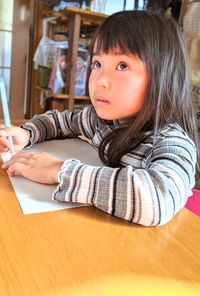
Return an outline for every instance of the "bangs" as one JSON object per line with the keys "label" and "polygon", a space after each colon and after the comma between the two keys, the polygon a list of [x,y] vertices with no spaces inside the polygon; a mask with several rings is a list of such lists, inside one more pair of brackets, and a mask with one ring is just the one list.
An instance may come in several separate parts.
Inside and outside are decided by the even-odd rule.
{"label": "bangs", "polygon": [[140,44],[142,41],[138,42],[139,38],[137,30],[133,30],[132,26],[119,20],[118,21],[114,20],[115,21],[107,21],[97,29],[96,33],[92,41],[90,49],[91,49],[91,56],[93,52],[98,53],[103,53],[107,54],[111,52],[115,54],[126,54],[130,53],[139,56],[141,59],[141,54],[142,52]]}
{"label": "bangs", "polygon": [[107,53],[111,52],[114,54],[126,54],[131,52],[132,54],[132,50],[123,42],[122,41],[121,37],[118,36],[118,38],[111,38],[114,36],[109,36],[108,32],[105,34],[101,33],[93,40],[92,53],[94,50],[94,52],[99,54],[100,53],[109,54]]}

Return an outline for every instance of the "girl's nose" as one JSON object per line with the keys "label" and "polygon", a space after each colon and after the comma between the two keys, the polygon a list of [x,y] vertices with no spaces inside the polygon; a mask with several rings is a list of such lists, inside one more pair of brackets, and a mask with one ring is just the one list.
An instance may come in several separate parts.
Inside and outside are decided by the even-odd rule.
{"label": "girl's nose", "polygon": [[106,73],[101,73],[101,74],[98,79],[97,82],[98,87],[105,89],[110,89],[111,85],[108,75],[104,74]]}

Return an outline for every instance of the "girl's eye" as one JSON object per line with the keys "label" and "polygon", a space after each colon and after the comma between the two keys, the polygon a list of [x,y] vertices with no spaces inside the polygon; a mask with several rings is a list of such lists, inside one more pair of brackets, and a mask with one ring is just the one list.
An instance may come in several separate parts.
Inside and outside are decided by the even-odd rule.
{"label": "girl's eye", "polygon": [[91,64],[91,69],[97,69],[101,68],[101,66],[100,62],[96,61]]}
{"label": "girl's eye", "polygon": [[124,71],[126,71],[128,68],[127,64],[123,62],[122,62],[117,66],[117,70]]}

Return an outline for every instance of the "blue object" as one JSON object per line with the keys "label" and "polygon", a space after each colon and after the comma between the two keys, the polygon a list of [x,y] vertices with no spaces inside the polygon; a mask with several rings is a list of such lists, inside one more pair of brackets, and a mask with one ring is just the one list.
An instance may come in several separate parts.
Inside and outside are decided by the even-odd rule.
{"label": "blue object", "polygon": [[82,2],[82,6],[81,7],[82,9],[86,9],[86,1],[84,0]]}
{"label": "blue object", "polygon": [[53,10],[58,12],[59,11],[63,10],[68,7],[71,7],[80,8],[80,4],[77,2],[66,2],[62,0],[59,4],[54,6],[53,9]]}
{"label": "blue object", "polygon": [[[0,79],[0,94],[2,105],[4,119],[5,127],[10,127],[11,125],[9,110],[8,106],[8,102],[6,92],[4,80],[1,76]],[[8,141],[9,139],[11,149],[11,153],[13,153],[13,141],[11,136],[8,136]]]}

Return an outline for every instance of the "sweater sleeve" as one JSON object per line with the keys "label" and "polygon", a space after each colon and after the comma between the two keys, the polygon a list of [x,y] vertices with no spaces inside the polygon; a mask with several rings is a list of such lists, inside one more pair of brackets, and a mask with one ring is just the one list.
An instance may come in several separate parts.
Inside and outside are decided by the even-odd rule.
{"label": "sweater sleeve", "polygon": [[112,168],[104,166],[100,167],[83,164],[78,160],[72,159],[65,161],[61,171],[58,176],[59,184],[53,196],[54,199],[61,201],[82,203],[92,205],[108,213],[129,221],[147,226],[163,225],[172,219],[173,216],[182,209],[191,193],[195,180],[196,150],[193,143],[188,137],[183,138],[166,137],[157,143],[154,148],[152,153],[148,154],[145,160],[145,168],[135,169],[130,165],[122,168]]}
{"label": "sweater sleeve", "polygon": [[98,119],[93,108],[91,107],[86,107],[79,112],[70,112],[67,110],[60,112],[57,110],[52,110],[48,111],[44,114],[35,116],[29,121],[22,125],[21,127],[30,131],[30,141],[28,147],[32,146],[35,143],[53,139],[58,138],[70,138],[77,137],[81,135],[86,137],[90,139],[94,136],[95,130],[98,123]]}

